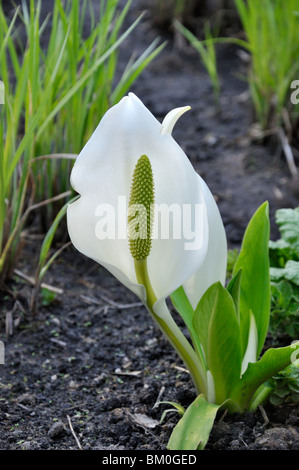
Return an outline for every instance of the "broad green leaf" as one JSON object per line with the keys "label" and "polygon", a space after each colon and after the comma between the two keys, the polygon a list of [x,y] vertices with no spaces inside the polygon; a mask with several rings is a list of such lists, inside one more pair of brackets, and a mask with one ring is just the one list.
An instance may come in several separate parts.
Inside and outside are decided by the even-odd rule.
{"label": "broad green leaf", "polygon": [[185,323],[188,328],[188,329],[192,328],[192,323],[194,312],[194,311],[188,298],[183,287],[184,286],[181,286],[175,291],[171,294],[171,300],[174,306],[177,311],[181,316]]}
{"label": "broad green leaf", "polygon": [[201,344],[198,337],[195,332],[193,325],[193,321],[194,311],[190,302],[184,290],[183,285],[171,294],[171,300],[175,308],[182,318],[186,325],[190,334],[192,342],[201,361],[203,368],[206,369],[205,359],[203,357]]}
{"label": "broad green leaf", "polygon": [[241,278],[242,272],[240,269],[231,280],[228,285],[227,288],[228,291],[232,297],[234,301],[236,312],[237,318],[239,322],[240,320],[240,292]]}
{"label": "broad green leaf", "polygon": [[269,263],[269,254],[268,250],[270,226],[268,212],[268,203],[266,202],[259,207],[251,219],[245,232],[240,252],[233,271],[233,276],[242,268],[240,299],[240,322],[243,353],[245,352],[247,346],[250,323],[250,312],[251,310],[255,318],[258,334],[258,347],[257,356],[262,349],[268,329],[269,321],[271,293],[270,286]]}
{"label": "broad green leaf", "polygon": [[229,397],[230,390],[239,379],[241,373],[242,353],[241,349],[240,330],[233,299],[227,290],[223,287],[221,283],[217,282],[208,289],[199,302],[194,315],[193,325],[196,333],[203,347],[208,369],[211,373],[213,377],[215,386],[215,395],[216,403],[221,403]]}
{"label": "broad green leaf", "polygon": [[200,394],[187,409],[183,416],[175,427],[170,437],[167,447],[170,450],[203,450],[209,438],[209,437],[218,410],[220,406],[210,403]]}
{"label": "broad green leaf", "polygon": [[260,360],[254,363],[249,363],[248,367],[241,379],[237,384],[231,394],[231,398],[240,405],[240,409],[244,411],[250,407],[250,402],[254,394],[260,386],[275,374],[284,369],[299,358],[299,341],[286,347],[280,348],[272,348],[267,350]]}

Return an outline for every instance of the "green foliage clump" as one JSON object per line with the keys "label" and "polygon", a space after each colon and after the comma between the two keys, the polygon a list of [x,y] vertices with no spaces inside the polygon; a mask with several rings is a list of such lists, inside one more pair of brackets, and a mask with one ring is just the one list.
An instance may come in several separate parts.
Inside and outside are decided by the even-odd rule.
{"label": "green foliage clump", "polygon": [[74,160],[98,124],[107,109],[119,101],[139,75],[164,46],[157,37],[140,56],[129,59],[122,73],[118,74],[119,48],[141,20],[142,14],[124,31],[124,23],[132,2],[128,0],[121,9],[119,0],[99,0],[95,9],[91,0],[55,1],[51,12],[43,20],[41,0],[30,0],[17,7],[12,19],[7,19],[0,0],[0,57],[1,85],[0,100],[4,103],[0,108],[0,280],[5,280],[11,273],[21,246],[20,236],[29,215],[33,210],[40,215],[42,232],[49,229],[59,210],[70,195],[69,174]]}
{"label": "green foliage clump", "polygon": [[273,390],[269,398],[270,403],[274,405],[280,405],[286,403],[299,403],[299,364],[297,360],[295,363],[293,363],[286,368],[275,375],[268,381],[269,385]]}
{"label": "green foliage clump", "polygon": [[269,246],[271,288],[272,296],[271,305],[270,331],[275,338],[279,334],[286,334],[293,338],[298,337],[299,333],[299,208],[293,209],[281,209],[276,212],[276,220],[282,237],[276,241],[270,241]]}

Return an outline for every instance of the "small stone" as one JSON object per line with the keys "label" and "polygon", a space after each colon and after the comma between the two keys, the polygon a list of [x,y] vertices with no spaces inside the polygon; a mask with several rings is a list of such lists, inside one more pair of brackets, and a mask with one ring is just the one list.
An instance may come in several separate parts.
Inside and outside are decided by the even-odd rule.
{"label": "small stone", "polygon": [[140,413],[136,413],[134,414],[130,414],[131,419],[138,425],[142,426],[140,427],[150,428],[154,428],[158,426],[159,424],[159,422],[144,414]]}
{"label": "small stone", "polygon": [[28,393],[24,393],[18,398],[18,402],[19,404],[28,405],[34,406],[36,403],[36,397],[33,395]]}
{"label": "small stone", "polygon": [[210,133],[208,133],[203,139],[203,143],[211,147],[215,146],[217,142],[217,138],[214,134]]}
{"label": "small stone", "polygon": [[48,432],[48,436],[52,439],[54,439],[61,435],[65,430],[65,427],[62,421],[58,421],[54,423]]}
{"label": "small stone", "polygon": [[28,441],[24,441],[21,445],[21,450],[33,450],[34,446],[33,446],[32,442]]}
{"label": "small stone", "polygon": [[73,380],[70,380],[69,384],[68,385],[70,390],[74,391],[75,390],[79,387],[78,383]]}
{"label": "small stone", "polygon": [[232,440],[230,444],[230,448],[233,449],[238,449],[240,447],[240,443],[238,439],[234,439],[236,440]]}

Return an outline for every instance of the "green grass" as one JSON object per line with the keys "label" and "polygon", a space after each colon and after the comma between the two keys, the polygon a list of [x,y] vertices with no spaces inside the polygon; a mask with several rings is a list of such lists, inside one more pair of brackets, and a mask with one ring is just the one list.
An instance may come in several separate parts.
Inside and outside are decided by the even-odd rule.
{"label": "green grass", "polygon": [[246,78],[248,82],[255,121],[259,126],[259,131],[255,136],[262,139],[266,136],[274,137],[276,144],[280,146],[286,158],[291,175],[295,178],[299,175],[294,159],[292,146],[296,139],[296,131],[299,121],[298,79],[299,75],[299,0],[234,0],[240,18],[245,35],[244,39],[212,36],[206,22],[204,40],[200,40],[190,31],[176,20],[175,26],[187,39],[199,53],[213,85],[214,97],[218,103],[220,90],[215,49],[215,45],[219,43],[235,43],[249,52],[251,59]]}
{"label": "green grass", "polygon": [[175,19],[174,24],[177,29],[190,43],[197,51],[199,54],[203,64],[207,71],[209,75],[212,84],[214,100],[216,105],[219,106],[220,92],[220,83],[217,66],[217,59],[215,45],[215,39],[214,39],[208,22],[205,23],[204,28],[204,33],[205,39],[201,41],[187,28]]}
{"label": "green grass", "polygon": [[[59,209],[70,195],[69,174],[74,157],[81,149],[108,108],[120,100],[138,76],[163,47],[157,40],[148,47],[140,57],[130,60],[121,77],[116,81],[116,73],[119,55],[119,47],[141,20],[141,16],[124,32],[124,22],[131,4],[129,0],[121,11],[118,0],[99,1],[100,10],[97,17],[90,1],[69,1],[55,0],[53,11],[41,22],[41,0],[30,0],[29,7],[24,3],[16,9],[12,22],[6,18],[0,0],[0,77],[5,89],[5,104],[0,107],[0,278],[5,279],[12,267],[19,248],[20,234],[29,213],[43,207],[41,212],[44,222],[44,227],[48,230]],[[17,18],[21,20],[25,33],[25,41],[19,38],[17,25]],[[89,14],[91,25],[88,35],[84,36],[83,26]],[[51,24],[49,40],[43,44],[45,29]],[[61,203],[56,208],[53,204],[60,199]]]}
{"label": "green grass", "polygon": [[299,74],[299,0],[234,0],[246,38],[245,39],[213,37],[206,23],[205,34],[205,39],[201,41],[186,28],[176,21],[175,24],[178,29],[198,51],[212,81],[215,94],[219,94],[219,83],[214,45],[218,43],[234,43],[245,49],[250,53],[251,65],[248,71],[248,81],[253,105],[258,123],[263,131],[278,128],[282,126],[287,127],[288,132],[298,122],[299,114],[299,104],[291,104],[290,97],[293,91],[291,85],[293,81],[298,80]]}
{"label": "green grass", "polygon": [[299,0],[251,0],[247,2],[243,0],[234,0],[246,35],[247,47],[251,55],[251,68],[249,74],[249,82],[251,95],[258,120],[263,130],[283,125],[284,117],[284,109],[287,113],[291,122],[298,119],[299,105],[290,104],[291,82],[299,77]]}

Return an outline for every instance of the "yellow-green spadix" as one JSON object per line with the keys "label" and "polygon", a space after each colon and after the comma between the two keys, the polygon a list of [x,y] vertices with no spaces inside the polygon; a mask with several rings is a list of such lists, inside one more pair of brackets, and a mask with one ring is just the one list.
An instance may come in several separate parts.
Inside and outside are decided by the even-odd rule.
{"label": "yellow-green spadix", "polygon": [[149,256],[151,248],[151,241],[153,217],[154,193],[154,186],[153,175],[150,160],[146,155],[142,155],[138,160],[134,170],[132,181],[130,197],[128,209],[128,235],[131,254],[134,260],[144,260]]}
{"label": "yellow-green spadix", "polygon": [[[68,207],[67,218],[69,235],[75,247],[81,252],[106,268],[121,282],[135,293],[146,304],[146,293],[143,285],[138,282],[132,248],[128,234],[128,210],[134,176],[138,162],[143,161],[147,168],[143,176],[152,187],[150,202],[157,208],[164,208],[172,226],[168,237],[159,236],[159,223],[169,223],[162,218],[165,211],[157,211],[151,221],[150,232],[152,236],[150,243],[144,243],[148,275],[158,304],[184,283],[187,295],[196,296],[196,282],[203,282],[205,286],[224,278],[223,260],[226,255],[226,241],[222,221],[213,197],[203,180],[195,171],[186,155],[170,134],[177,120],[189,107],[176,108],[169,113],[161,124],[135,95],[131,93],[106,113],[77,158],[71,174],[71,184],[80,197]],[[200,229],[202,233],[201,243],[194,249],[186,249],[186,240],[183,235],[184,227],[177,225],[183,221],[173,217],[174,209],[182,212],[185,207],[189,208],[193,224],[196,218],[196,211],[200,211]],[[106,236],[98,237],[97,224],[103,222],[103,216],[110,208],[115,215]],[[196,273],[200,272],[200,267],[205,265],[205,269],[197,279]],[[198,295],[202,295],[202,287],[199,285]],[[182,237],[177,236],[181,229]],[[219,265],[219,252],[222,260]]]}

